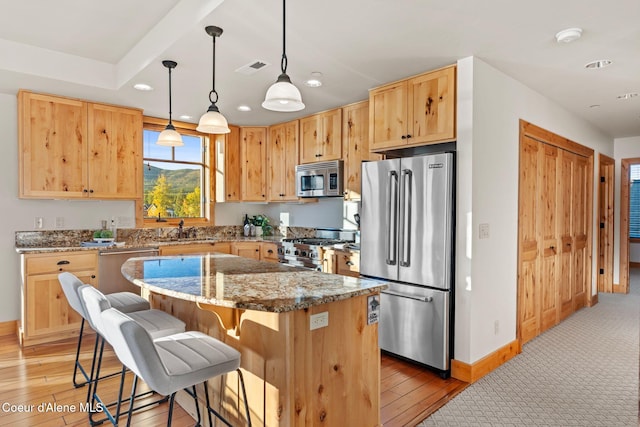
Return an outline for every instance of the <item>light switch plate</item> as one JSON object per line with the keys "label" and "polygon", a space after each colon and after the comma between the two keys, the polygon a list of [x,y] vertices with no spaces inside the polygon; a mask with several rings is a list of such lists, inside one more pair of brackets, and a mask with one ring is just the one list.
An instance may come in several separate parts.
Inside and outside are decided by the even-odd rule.
{"label": "light switch plate", "polygon": [[479,239],[488,239],[490,235],[490,227],[488,223],[481,223],[483,224],[479,224]]}

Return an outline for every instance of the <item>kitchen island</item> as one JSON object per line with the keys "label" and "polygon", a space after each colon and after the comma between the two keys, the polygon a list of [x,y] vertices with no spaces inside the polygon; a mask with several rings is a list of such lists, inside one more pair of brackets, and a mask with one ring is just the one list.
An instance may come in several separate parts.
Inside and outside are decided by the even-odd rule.
{"label": "kitchen island", "polygon": [[[386,287],[385,282],[323,273],[280,264],[268,263],[225,254],[208,253],[185,256],[163,256],[128,259],[122,266],[123,275],[142,288],[142,294],[150,299],[153,307],[162,309],[182,319],[189,329],[202,331],[238,349],[242,355],[241,366],[244,374],[253,425],[280,426],[347,425],[380,426],[380,357],[377,320],[379,292]],[[238,404],[238,381],[233,373],[210,382],[211,393],[227,415],[242,425],[242,405]]]}

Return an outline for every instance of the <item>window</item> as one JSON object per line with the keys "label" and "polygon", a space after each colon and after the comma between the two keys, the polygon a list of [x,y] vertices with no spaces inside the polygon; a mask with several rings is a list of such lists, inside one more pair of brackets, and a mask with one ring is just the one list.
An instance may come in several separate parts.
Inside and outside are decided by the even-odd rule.
{"label": "window", "polygon": [[167,222],[176,223],[180,220],[193,223],[206,222],[211,216],[208,207],[210,180],[210,172],[208,152],[208,135],[200,134],[190,127],[180,127],[174,122],[177,131],[182,135],[184,146],[178,147],[168,147],[156,145],[156,140],[166,124],[159,119],[145,118],[143,134],[143,167],[144,173],[142,211],[145,225],[163,225]]}
{"label": "window", "polygon": [[629,205],[629,238],[636,239],[640,239],[640,164],[631,164],[629,170],[630,174]]}

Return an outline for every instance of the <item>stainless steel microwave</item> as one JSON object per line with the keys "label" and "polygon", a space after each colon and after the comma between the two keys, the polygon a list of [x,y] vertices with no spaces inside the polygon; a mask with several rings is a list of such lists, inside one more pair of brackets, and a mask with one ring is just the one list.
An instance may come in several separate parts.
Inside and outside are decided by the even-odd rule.
{"label": "stainless steel microwave", "polygon": [[343,196],[343,170],[344,168],[342,159],[333,161],[321,162],[299,165],[296,166],[296,193],[298,197],[334,197]]}

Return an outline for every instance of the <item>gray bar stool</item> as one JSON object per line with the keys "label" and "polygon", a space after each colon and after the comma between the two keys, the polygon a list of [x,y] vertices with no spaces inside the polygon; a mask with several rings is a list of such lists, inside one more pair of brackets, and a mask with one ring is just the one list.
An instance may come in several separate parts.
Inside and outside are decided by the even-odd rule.
{"label": "gray bar stool", "polygon": [[142,379],[150,388],[160,394],[170,396],[167,426],[171,425],[175,395],[179,390],[183,389],[194,398],[198,420],[196,425],[200,426],[201,420],[196,391],[196,384],[204,383],[204,387],[209,424],[212,425],[211,413],[229,426],[232,426],[221,414],[211,408],[209,397],[207,380],[236,370],[240,380],[244,402],[247,426],[251,426],[251,420],[242,373],[240,369],[240,352],[216,339],[200,332],[190,331],[153,340],[149,333],[128,315],[112,308],[103,311],[101,315],[107,338],[121,362],[136,374],[132,389],[127,426],[131,424],[131,410],[134,402],[138,378]]}
{"label": "gray bar stool", "polygon": [[[111,308],[109,299],[97,289],[89,285],[82,285],[77,290],[87,316],[87,320],[97,333],[97,337],[101,337],[100,351],[91,372],[91,378],[99,378],[105,341],[105,329],[100,315],[102,311]],[[185,323],[162,310],[150,309],[129,313],[130,317],[153,338],[157,338],[182,332],[185,330]],[[102,406],[107,419],[116,425],[121,414],[120,410],[122,398],[122,389],[125,381],[126,367],[122,365],[120,385],[117,401],[109,404],[104,404],[97,391],[99,381],[93,381],[93,389],[90,385],[87,401],[91,403],[91,407],[95,407],[95,403],[99,402]],[[164,398],[141,406],[131,410],[137,410],[158,403],[164,402],[168,398]],[[91,412],[89,416],[90,423],[94,425],[102,423],[105,419],[95,421]],[[108,408],[116,404],[116,411],[113,415]],[[149,392],[142,395],[151,394]]]}
{"label": "gray bar stool", "polygon": [[[85,323],[87,315],[79,296],[78,289],[85,284],[74,274],[68,272],[64,272],[58,275],[58,279],[68,302],[72,309],[78,313],[82,318],[78,340],[72,380],[75,388],[81,387],[89,383],[90,379],[89,375],[81,363],[79,359]],[[118,292],[106,295],[111,306],[125,313],[151,309],[148,301],[140,296],[130,292]],[[98,344],[96,339],[92,361],[92,367],[95,361]],[[84,377],[84,381],[78,382],[77,375],[78,369]],[[117,372],[106,377],[120,374]]]}

